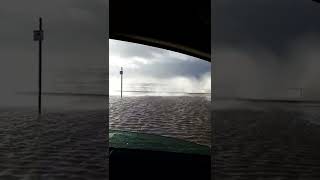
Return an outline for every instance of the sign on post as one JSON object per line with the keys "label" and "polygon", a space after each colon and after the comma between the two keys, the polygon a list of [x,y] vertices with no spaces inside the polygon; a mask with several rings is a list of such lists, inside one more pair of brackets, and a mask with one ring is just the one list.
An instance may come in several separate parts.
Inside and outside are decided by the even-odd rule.
{"label": "sign on post", "polygon": [[44,34],[42,30],[34,30],[33,33],[33,40],[36,41],[42,41],[44,38]]}
{"label": "sign on post", "polygon": [[123,78],[122,80],[123,76],[123,70],[122,66],[120,71],[121,79],[121,99],[122,97],[122,90]]}

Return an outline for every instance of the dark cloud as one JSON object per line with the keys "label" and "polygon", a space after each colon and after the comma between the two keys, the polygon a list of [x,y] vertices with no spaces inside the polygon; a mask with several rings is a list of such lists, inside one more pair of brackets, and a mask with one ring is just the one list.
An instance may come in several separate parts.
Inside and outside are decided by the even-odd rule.
{"label": "dark cloud", "polygon": [[191,77],[196,78],[200,78],[204,73],[209,72],[210,72],[210,64],[207,62],[202,62],[198,60],[199,61],[175,62],[177,63],[159,64],[153,65],[151,64],[145,65],[143,69],[139,72],[139,76],[144,74],[149,75],[156,76],[160,78],[168,78],[178,76]]}
{"label": "dark cloud", "polygon": [[139,57],[148,58],[154,58],[156,52],[157,53],[161,54],[165,53],[163,49],[156,48],[148,46],[138,44],[134,43],[123,43],[123,41],[114,40],[110,40],[109,42],[110,44],[109,51],[122,57],[125,58],[131,57],[139,55]]}
{"label": "dark cloud", "polygon": [[276,51],[281,51],[296,38],[308,32],[319,32],[320,28],[319,22],[318,24],[320,5],[311,0],[293,0],[287,1],[265,0],[254,1],[254,0],[233,1],[225,0],[217,0],[213,5],[213,16],[212,20],[213,26],[213,39],[216,46],[233,44],[235,46],[239,45],[244,46],[252,46],[257,45]]}
{"label": "dark cloud", "polygon": [[[212,3],[212,34],[213,64],[213,85],[217,91],[216,95],[236,96],[245,97],[288,98],[288,89],[293,88],[304,88],[309,92],[320,89],[314,78],[320,75],[318,68],[320,64],[315,61],[319,55],[317,52],[320,44],[319,38],[320,26],[318,22],[320,15],[320,5],[311,0],[292,0],[288,1],[264,0],[257,1],[251,0],[236,1],[226,0],[219,0]],[[306,93],[304,98],[311,98],[320,97],[320,94],[316,95],[311,93]]]}

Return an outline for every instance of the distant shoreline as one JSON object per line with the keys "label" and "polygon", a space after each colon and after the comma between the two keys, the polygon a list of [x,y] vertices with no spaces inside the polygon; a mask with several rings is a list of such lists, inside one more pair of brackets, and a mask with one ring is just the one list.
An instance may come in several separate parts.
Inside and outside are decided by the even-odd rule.
{"label": "distant shoreline", "polygon": [[320,100],[301,99],[271,99],[255,98],[214,98],[213,96],[213,101],[216,100],[230,100],[239,101],[256,102],[272,102],[289,103],[316,103],[314,104],[320,103]]}
{"label": "distant shoreline", "polygon": [[[124,91],[122,92],[126,92],[141,93],[167,93],[171,94],[169,93],[174,94],[208,94],[208,95],[212,93],[204,93],[198,92],[194,93],[188,92],[168,92],[154,91]],[[114,91],[116,92],[120,92],[119,89],[118,91]]]}
{"label": "distant shoreline", "polygon": [[[43,92],[42,95],[59,96],[88,96],[105,97],[112,96],[112,94],[104,94],[86,93],[79,93],[61,92]],[[133,93],[148,93],[169,94],[181,94],[198,95],[211,95],[211,93],[197,93],[179,92],[168,92],[150,91],[124,91],[122,92]],[[38,93],[36,92],[19,92],[15,94],[24,95],[38,95]],[[121,92],[119,91],[114,91],[117,92]]]}
{"label": "distant shoreline", "polygon": [[[109,95],[107,94],[102,94],[86,93],[77,93],[61,92],[43,92],[42,95],[46,95],[59,96],[87,96],[107,97]],[[19,92],[15,94],[26,95],[38,95],[38,93],[36,92]]]}

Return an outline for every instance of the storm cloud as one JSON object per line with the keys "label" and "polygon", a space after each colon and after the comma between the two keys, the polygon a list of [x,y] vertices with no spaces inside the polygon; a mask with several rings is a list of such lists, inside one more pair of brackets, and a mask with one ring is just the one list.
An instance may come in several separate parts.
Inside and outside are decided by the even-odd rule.
{"label": "storm cloud", "polygon": [[[224,96],[231,97],[260,98],[287,98],[320,99],[320,86],[316,80],[320,75],[320,64],[318,60],[320,44],[319,38],[320,26],[318,22],[320,15],[320,5],[311,0],[307,1],[297,0],[285,0],[281,1],[269,0],[254,1],[254,0],[233,1],[227,0],[219,0],[212,3],[212,40],[213,68],[212,72],[213,80],[213,88],[214,94],[218,97]],[[302,98],[299,92],[302,87],[304,92]]]}

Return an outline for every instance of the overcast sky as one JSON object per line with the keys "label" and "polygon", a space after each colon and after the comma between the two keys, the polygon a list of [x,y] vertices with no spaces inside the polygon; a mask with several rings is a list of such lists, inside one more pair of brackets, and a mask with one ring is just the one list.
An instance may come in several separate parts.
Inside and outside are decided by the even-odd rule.
{"label": "overcast sky", "polygon": [[108,3],[104,0],[57,0],[53,1],[45,0],[30,0],[26,1],[14,0],[2,0],[0,4],[0,82],[1,86],[0,91],[1,104],[16,104],[31,103],[26,101],[36,102],[36,98],[28,99],[21,99],[14,93],[21,92],[37,91],[38,65],[38,48],[37,43],[33,41],[33,30],[38,29],[38,17],[43,16],[44,39],[43,46],[43,90],[51,92],[60,92],[103,93],[107,91],[107,81],[108,39]]}
{"label": "overcast sky", "polygon": [[190,56],[167,50],[144,45],[115,40],[109,40],[110,46],[109,50],[110,56],[109,68],[110,90],[111,95],[115,90],[120,90],[120,74],[119,76],[120,67],[124,67],[124,90],[140,90],[149,91],[172,92],[185,92],[210,93],[211,83],[211,65],[209,62]]}
{"label": "overcast sky", "polygon": [[318,82],[320,75],[320,38],[319,34],[320,30],[320,5],[311,0],[243,0],[239,1],[227,0],[217,0],[212,3],[212,43],[214,62],[213,69],[213,85],[220,95],[248,97],[281,97],[289,96],[294,97],[300,94],[296,92],[287,93],[289,88],[305,88],[305,97],[316,97],[320,98],[320,85]]}
{"label": "overcast sky", "polygon": [[[319,68],[320,42],[319,34],[320,30],[320,5],[311,0],[244,0],[240,1],[224,0],[217,0],[212,3],[212,19],[213,77],[213,86],[217,89],[224,89],[220,92],[241,96],[267,96],[274,95],[289,88],[305,88],[310,97],[319,96],[320,88],[318,81],[320,74]],[[45,40],[43,49],[44,89],[48,91],[76,91],[88,93],[101,93],[106,91],[108,69],[106,65],[108,56],[107,30],[108,25],[107,21],[108,7],[105,0],[58,0],[54,1],[32,0],[27,1],[9,0],[2,0],[0,8],[0,79],[1,87],[0,94],[2,102],[11,101],[11,94],[20,91],[35,91],[37,86],[37,48],[36,43],[32,41],[32,32],[37,26],[37,17],[41,15],[44,19]],[[131,59],[130,67],[127,63],[125,67],[126,79],[131,70],[136,73],[130,77],[155,77],[156,80],[173,79],[173,77],[188,79],[178,82],[197,82],[202,76],[202,72],[209,72],[206,68],[206,62],[200,61],[192,61],[180,54],[168,53],[158,49],[150,51],[143,48],[127,47],[123,45],[110,47],[110,64],[122,62]],[[118,68],[110,68],[110,76],[118,77]],[[196,86],[192,86],[194,91],[201,89]],[[148,68],[141,68],[142,64]],[[136,67],[140,67],[139,72]]]}

